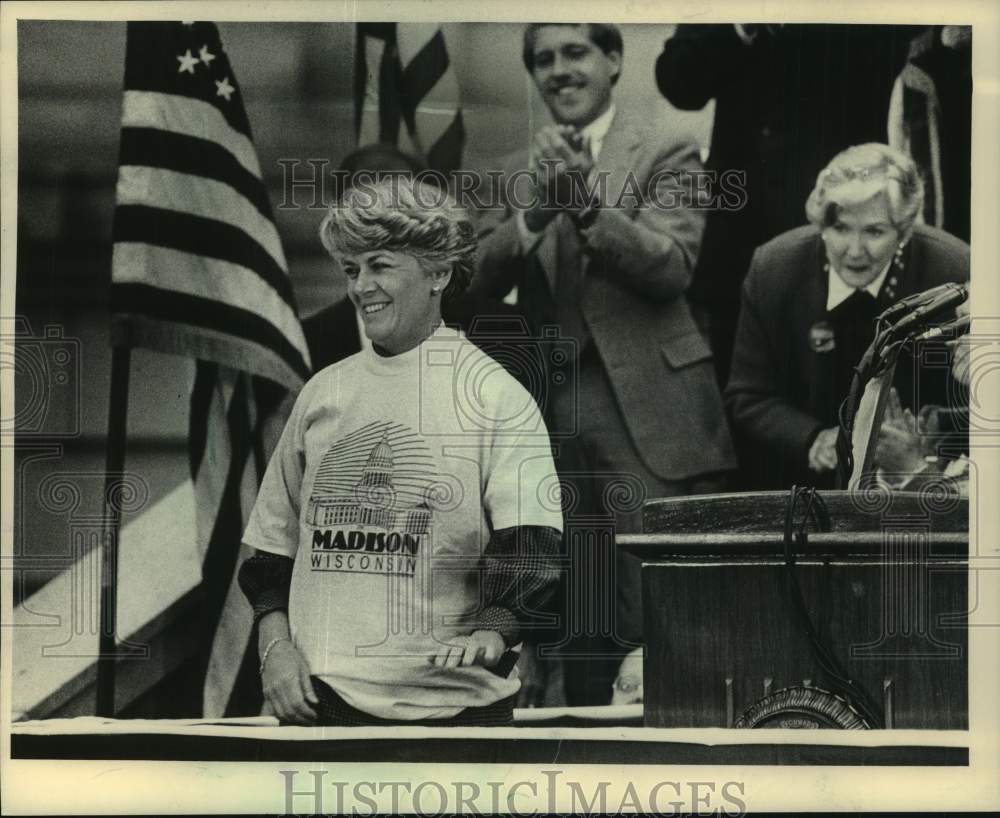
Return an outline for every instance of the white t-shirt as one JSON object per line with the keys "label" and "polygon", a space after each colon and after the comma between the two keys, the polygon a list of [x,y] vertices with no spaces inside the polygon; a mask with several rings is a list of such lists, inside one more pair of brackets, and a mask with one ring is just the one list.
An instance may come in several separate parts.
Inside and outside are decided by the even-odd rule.
{"label": "white t-shirt", "polygon": [[559,490],[547,432],[534,400],[504,369],[453,329],[441,327],[419,347],[391,358],[366,350],[322,370],[301,390],[265,476],[243,540],[253,548],[295,558],[288,609],[292,638],[309,662],[310,669],[354,707],[378,717],[409,720],[450,717],[470,706],[485,706],[515,693],[520,685],[516,672],[502,679],[483,667],[439,668],[428,660],[450,638],[472,630],[455,620],[483,609],[479,562],[492,530],[531,524],[562,529]]}

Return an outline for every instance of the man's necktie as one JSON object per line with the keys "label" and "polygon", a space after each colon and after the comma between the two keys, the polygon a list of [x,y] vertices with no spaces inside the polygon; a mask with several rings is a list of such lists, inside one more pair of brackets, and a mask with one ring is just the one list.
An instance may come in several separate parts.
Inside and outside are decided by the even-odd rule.
{"label": "man's necktie", "polygon": [[580,350],[590,338],[582,314],[580,305],[582,292],[583,278],[581,243],[574,224],[567,213],[559,213],[552,227],[557,231],[556,256],[557,273],[555,277],[556,287],[553,297],[556,307],[555,311],[563,336],[578,340]]}

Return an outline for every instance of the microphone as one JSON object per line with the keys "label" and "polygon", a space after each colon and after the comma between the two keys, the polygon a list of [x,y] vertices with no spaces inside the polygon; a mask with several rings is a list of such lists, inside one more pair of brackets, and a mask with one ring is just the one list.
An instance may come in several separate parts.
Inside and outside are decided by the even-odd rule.
{"label": "microphone", "polygon": [[922,304],[939,296],[949,292],[960,285],[953,283],[946,283],[912,295],[904,298],[888,307],[878,317],[878,321],[887,320],[901,313],[908,311],[910,307]]}
{"label": "microphone", "polygon": [[945,335],[952,335],[956,338],[968,332],[971,324],[971,315],[965,315],[941,325],[926,330],[915,338],[916,341],[926,341],[941,337]]}
{"label": "microphone", "polygon": [[918,306],[898,321],[890,330],[893,335],[907,333],[919,326],[924,324],[964,302],[968,297],[968,287],[964,285],[958,285],[950,284],[944,292]]}

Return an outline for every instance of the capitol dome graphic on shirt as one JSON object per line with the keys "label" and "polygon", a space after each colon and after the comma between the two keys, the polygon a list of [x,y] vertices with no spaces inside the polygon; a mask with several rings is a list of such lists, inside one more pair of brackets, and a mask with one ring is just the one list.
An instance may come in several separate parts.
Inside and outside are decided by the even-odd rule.
{"label": "capitol dome graphic on shirt", "polygon": [[425,442],[407,427],[397,424],[376,423],[364,427],[344,437],[327,450],[316,473],[307,508],[306,523],[319,527],[347,527],[388,531],[393,530],[414,535],[426,534],[431,521],[432,511],[427,501],[436,482],[433,459]]}

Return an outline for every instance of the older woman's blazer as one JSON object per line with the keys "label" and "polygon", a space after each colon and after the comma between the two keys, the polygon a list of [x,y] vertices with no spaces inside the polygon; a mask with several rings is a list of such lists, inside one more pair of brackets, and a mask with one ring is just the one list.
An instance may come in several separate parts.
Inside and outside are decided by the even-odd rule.
{"label": "older woman's blazer", "polygon": [[[814,337],[826,314],[828,272],[824,271],[825,256],[819,230],[811,225],[790,230],[756,249],[744,285],[731,374],[724,397],[736,433],[755,458],[767,457],[771,484],[787,485],[794,481],[816,481],[807,469],[808,451],[817,433],[828,424],[831,407],[810,406],[811,385],[824,368],[827,351]],[[887,293],[888,276],[879,297],[880,306],[947,282],[966,282],[969,277],[970,249],[964,242],[936,228],[917,225],[902,257],[903,267],[892,297]],[[913,403],[914,388],[919,387],[919,403],[940,402],[940,383],[948,381],[947,362],[938,362],[933,372],[927,365],[920,368],[923,383],[908,382],[899,389],[904,405]]]}

